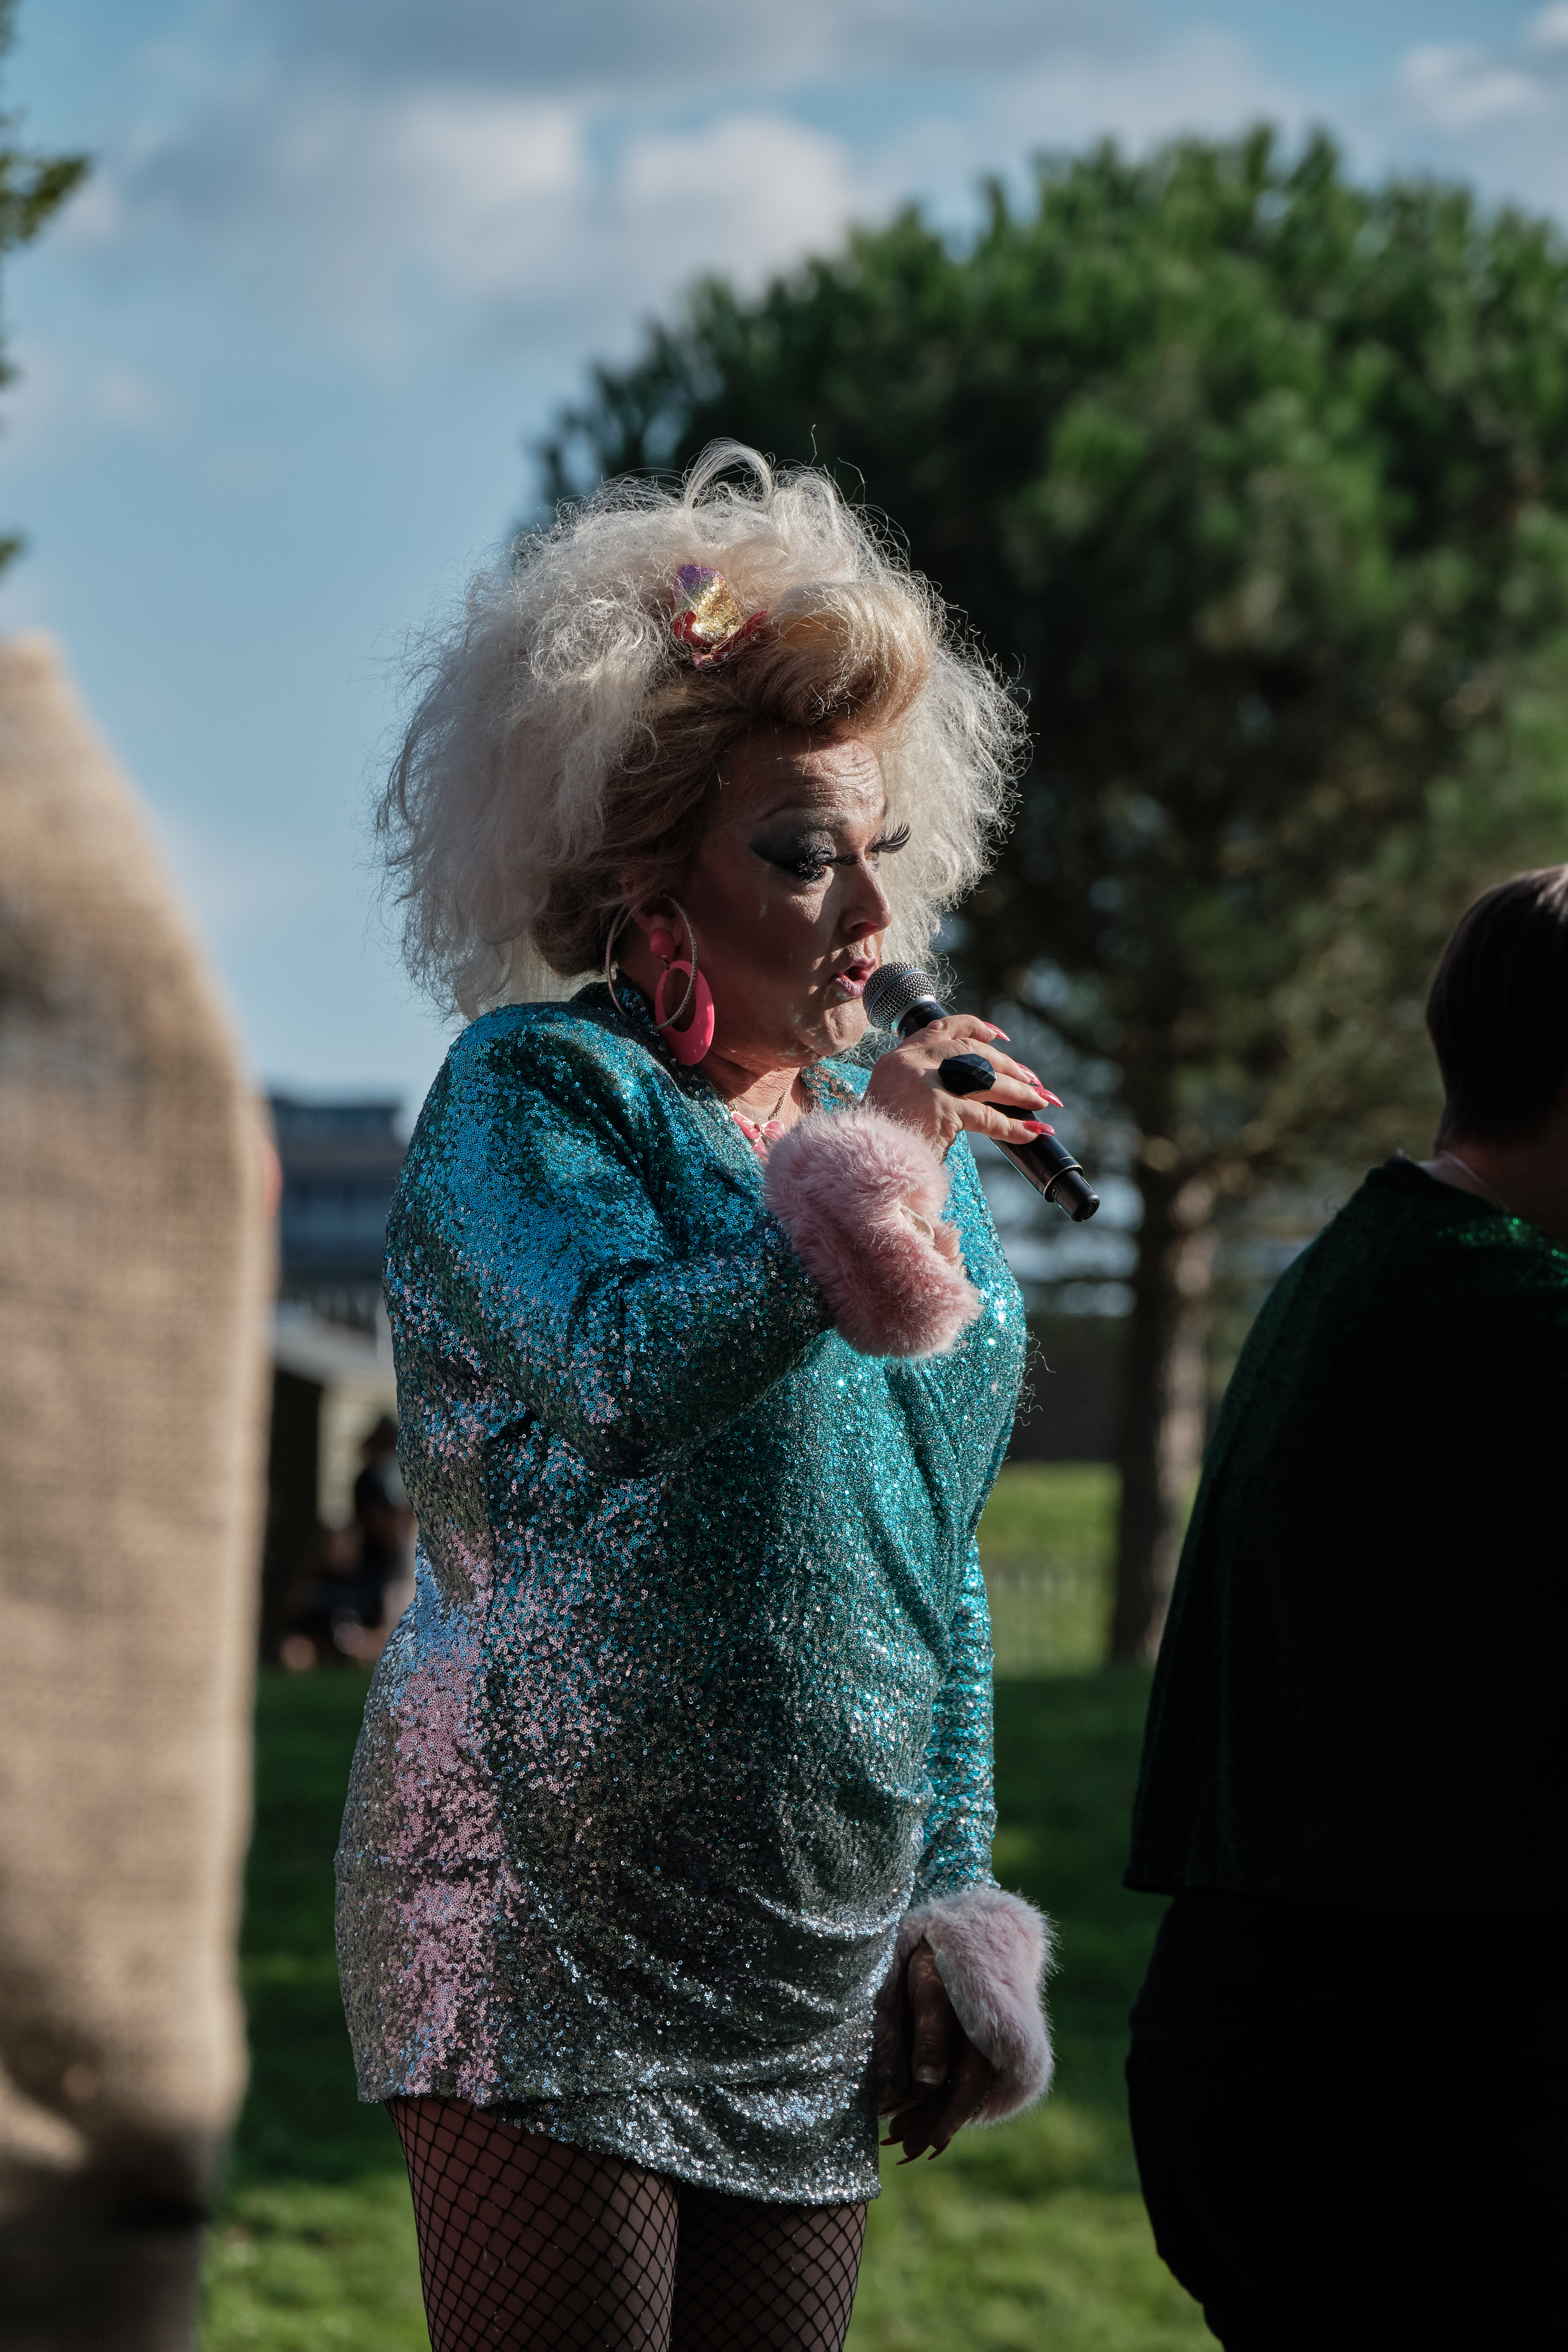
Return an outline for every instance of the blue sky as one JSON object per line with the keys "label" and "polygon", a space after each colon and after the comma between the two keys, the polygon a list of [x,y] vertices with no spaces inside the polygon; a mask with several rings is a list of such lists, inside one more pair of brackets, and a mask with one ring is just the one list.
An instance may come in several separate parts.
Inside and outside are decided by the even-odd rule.
{"label": "blue sky", "polygon": [[225,982],[257,1077],[308,1091],[395,1092],[414,1108],[445,1046],[441,1025],[412,999],[377,924],[362,813],[395,708],[398,650],[529,500],[527,449],[592,357],[628,354],[642,321],[708,267],[748,282],[912,194],[961,224],[981,172],[1019,173],[1030,152],[1114,132],[1134,148],[1184,128],[1224,132],[1258,118],[1330,124],[1362,171],[1433,167],[1568,220],[1568,0],[1528,10],[1475,0],[735,0],[721,9],[670,0],[26,0],[6,80],[36,142],[90,149],[94,180],[37,247],[11,263],[3,292],[20,382],[0,396],[0,526],[26,530],[30,551],[0,584],[0,625],[55,631],[92,709],[137,781]]}

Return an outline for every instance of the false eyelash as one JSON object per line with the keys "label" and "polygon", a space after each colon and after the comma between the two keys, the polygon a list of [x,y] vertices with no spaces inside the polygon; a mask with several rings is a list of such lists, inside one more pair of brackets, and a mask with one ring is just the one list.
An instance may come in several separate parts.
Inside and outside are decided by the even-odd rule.
{"label": "false eyelash", "polygon": [[807,852],[795,856],[778,856],[765,851],[761,853],[769,864],[802,881],[820,879],[830,868],[834,862],[831,856]]}
{"label": "false eyelash", "polygon": [[[835,857],[829,849],[795,857],[780,856],[764,849],[758,852],[769,863],[804,883],[818,881],[835,865],[854,861]],[[873,857],[884,854],[894,854],[904,847],[912,837],[909,824],[904,824],[875,841],[867,854]]]}

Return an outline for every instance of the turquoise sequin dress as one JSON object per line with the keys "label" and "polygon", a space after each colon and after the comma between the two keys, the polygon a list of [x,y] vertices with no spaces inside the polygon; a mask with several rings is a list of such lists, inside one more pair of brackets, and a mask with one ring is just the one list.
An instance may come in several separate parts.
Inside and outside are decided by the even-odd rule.
{"label": "turquoise sequin dress", "polygon": [[[402,1465],[422,1528],[417,1590],[372,1678],[338,1858],[340,1965],[363,2099],[431,2092],[469,2099],[526,2127],[729,2192],[821,2205],[877,2193],[871,2011],[905,1907],[991,1881],[991,1645],[975,1527],[1009,1434],[1025,1345],[1020,1306],[965,1143],[952,1150],[949,1209],[985,1309],[947,1356],[921,1361],[862,1357],[841,1341],[785,1233],[762,1206],[760,1163],[706,1078],[672,1064],[638,995],[623,986],[624,1013],[595,985],[569,1003],[499,1009],[456,1040],[417,1125],[389,1229],[387,1290],[398,1368]],[[807,1077],[821,1116],[860,1096],[866,1072],[826,1062]]]}

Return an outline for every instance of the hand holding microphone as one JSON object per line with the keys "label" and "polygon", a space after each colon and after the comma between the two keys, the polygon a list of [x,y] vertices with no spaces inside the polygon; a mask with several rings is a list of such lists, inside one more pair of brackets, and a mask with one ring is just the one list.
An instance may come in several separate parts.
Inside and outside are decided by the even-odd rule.
{"label": "hand holding microphone", "polygon": [[1092,1217],[1101,1205],[1081,1166],[1038,1118],[1043,1104],[1056,1102],[1024,1066],[993,1049],[1004,1034],[993,1024],[951,1012],[936,999],[929,977],[912,966],[881,966],[867,984],[864,1002],[872,1022],[901,1037],[901,1049],[877,1063],[866,1100],[926,1131],[940,1150],[946,1150],[958,1131],[987,1132],[1030,1182],[1078,1223]]}

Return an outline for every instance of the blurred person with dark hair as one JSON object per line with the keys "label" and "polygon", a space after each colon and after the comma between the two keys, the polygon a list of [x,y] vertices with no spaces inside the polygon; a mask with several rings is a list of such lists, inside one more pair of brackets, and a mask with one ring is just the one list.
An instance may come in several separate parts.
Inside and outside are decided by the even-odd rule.
{"label": "blurred person with dark hair", "polygon": [[1482,896],[1458,926],[1433,985],[1427,1014],[1447,1094],[1432,1159],[1381,1166],[1277,1285],[1243,1349],[1209,1448],[1154,1685],[1127,1884],[1174,1895],[1134,2015],[1129,2090],[1140,2169],[1160,2252],[1228,2347],[1556,2343],[1568,2339],[1560,2273],[1568,2185],[1568,1611],[1563,1484],[1568,1412],[1568,866],[1520,876]]}
{"label": "blurred person with dark hair", "polygon": [[397,1465],[397,1423],[389,1413],[382,1413],[378,1421],[372,1421],[360,1444],[360,1462],[363,1465],[355,1480],[355,1520],[380,1500],[398,1500],[405,1507],[410,1496]]}

